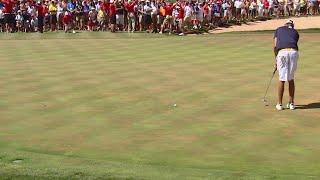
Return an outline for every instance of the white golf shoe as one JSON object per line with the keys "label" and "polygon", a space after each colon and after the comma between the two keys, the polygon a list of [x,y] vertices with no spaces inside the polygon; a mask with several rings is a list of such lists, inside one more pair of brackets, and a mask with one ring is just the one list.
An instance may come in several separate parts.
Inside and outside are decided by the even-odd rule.
{"label": "white golf shoe", "polygon": [[282,104],[277,104],[276,107],[277,110],[279,111],[283,110]]}
{"label": "white golf shoe", "polygon": [[295,109],[295,105],[292,103],[288,103],[287,106],[288,109],[293,110]]}

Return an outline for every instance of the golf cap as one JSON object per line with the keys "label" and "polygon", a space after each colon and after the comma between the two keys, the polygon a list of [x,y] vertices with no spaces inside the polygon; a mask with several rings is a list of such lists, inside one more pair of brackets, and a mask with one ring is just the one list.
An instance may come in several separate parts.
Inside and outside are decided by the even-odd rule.
{"label": "golf cap", "polygon": [[294,25],[294,24],[293,20],[289,19],[290,20],[287,20],[285,24],[288,25]]}

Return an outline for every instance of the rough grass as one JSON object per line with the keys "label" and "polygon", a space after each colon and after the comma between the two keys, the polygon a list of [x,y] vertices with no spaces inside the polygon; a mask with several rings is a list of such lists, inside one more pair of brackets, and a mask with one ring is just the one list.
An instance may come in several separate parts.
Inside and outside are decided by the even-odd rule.
{"label": "rough grass", "polygon": [[272,71],[273,60],[271,47],[272,41],[272,33],[256,33],[243,35],[231,34],[208,36],[176,37],[141,34],[134,35],[101,33],[57,34],[10,34],[1,36],[0,57],[0,176],[9,179],[100,179],[235,179],[319,179],[320,126],[319,64],[317,56],[320,49],[319,43],[320,35],[311,33],[301,34],[299,69],[296,76],[297,92],[297,103],[300,108],[294,111],[275,112],[273,105],[276,101],[274,79],[268,98],[270,106],[265,108],[261,100]]}

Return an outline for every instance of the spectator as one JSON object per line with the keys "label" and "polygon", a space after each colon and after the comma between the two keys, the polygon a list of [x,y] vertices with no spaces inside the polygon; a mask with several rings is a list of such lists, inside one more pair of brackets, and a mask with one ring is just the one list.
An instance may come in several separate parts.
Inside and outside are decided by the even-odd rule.
{"label": "spectator", "polygon": [[145,5],[144,8],[144,25],[147,31],[150,32],[152,31],[152,26],[151,28],[152,22],[152,18],[151,16],[152,8],[149,0],[147,0]]}
{"label": "spectator", "polygon": [[173,9],[174,8],[176,4],[172,4],[170,1],[167,6],[166,4],[164,7],[165,13],[165,19],[161,27],[160,34],[162,34],[164,29],[165,25],[168,25],[169,29],[169,33],[170,35],[172,31],[173,19],[172,15]]}
{"label": "spectator", "polygon": [[38,27],[37,30],[41,33],[43,33],[44,19],[45,14],[43,5],[42,5],[41,1],[38,1],[36,5],[37,13],[38,14],[37,19],[37,23]]}
{"label": "spectator", "polygon": [[189,3],[190,2],[186,2],[186,4],[184,8],[185,16],[184,14],[183,27],[183,31],[184,29],[188,29],[192,26],[191,25],[192,9]]}
{"label": "spectator", "polygon": [[89,15],[88,30],[90,31],[94,31],[96,30],[97,22],[97,12],[95,8],[93,7],[91,7],[91,12],[90,10]]}
{"label": "spectator", "polygon": [[104,8],[100,8],[98,12],[97,18],[98,26],[98,30],[102,30],[105,31],[106,29],[106,24],[105,26],[106,19],[106,15],[104,10],[102,9]]}
{"label": "spectator", "polygon": [[153,0],[151,3],[152,13],[151,11],[152,23],[152,31],[153,33],[157,33],[158,32],[157,29],[158,17],[159,11],[158,4]]}
{"label": "spectator", "polygon": [[23,17],[21,11],[22,10],[18,10],[18,13],[15,18],[16,22],[16,26],[18,30],[19,31],[23,31],[22,26],[23,28]]}
{"label": "spectator", "polygon": [[61,29],[65,29],[63,27],[64,22],[63,24],[64,10],[64,6],[62,2],[60,2],[62,1],[58,2],[57,7],[57,25],[59,30]]}
{"label": "spectator", "polygon": [[224,21],[228,22],[230,19],[232,15],[231,10],[231,5],[230,1],[226,0],[225,0],[223,4],[222,3],[222,7],[223,17]]}
{"label": "spectator", "polygon": [[113,0],[110,0],[109,11],[109,15],[110,21],[111,27],[110,25],[111,29],[111,32],[115,32],[116,30],[116,7],[114,3],[113,4]]}
{"label": "spectator", "polygon": [[137,7],[138,19],[139,23],[139,27],[140,31],[143,31],[144,29],[144,9],[145,1],[143,0],[141,1],[140,2]]}
{"label": "spectator", "polygon": [[294,5],[293,3],[294,9],[294,15],[296,16],[300,16],[300,11],[301,13],[300,8],[301,8],[300,4],[300,0],[294,0]]}
{"label": "spectator", "polygon": [[3,7],[4,19],[5,27],[7,32],[13,32],[13,30],[15,22],[15,14],[14,16],[13,11],[14,1],[12,0],[3,0],[4,9]]}
{"label": "spectator", "polygon": [[116,0],[115,4],[116,6],[116,21],[117,27],[121,32],[124,28],[124,5],[121,0]]}
{"label": "spectator", "polygon": [[236,19],[239,21],[240,21],[241,15],[241,9],[243,5],[243,4],[242,0],[236,0],[234,4],[235,8],[236,8],[235,15]]}
{"label": "spectator", "polygon": [[4,15],[3,10],[3,6],[0,5],[0,32],[4,32],[5,26]]}
{"label": "spectator", "polygon": [[50,22],[51,31],[56,31],[57,19],[57,6],[55,0],[52,0],[49,6],[49,15],[50,19],[49,24]]}
{"label": "spectator", "polygon": [[70,29],[71,31],[72,25],[71,27],[72,20],[72,16],[71,12],[66,9],[62,19],[64,25],[64,29],[65,33],[69,32]]}
{"label": "spectator", "polygon": [[136,23],[135,16],[135,10],[136,2],[131,0],[129,0],[125,5],[125,9],[127,10],[128,16],[127,14],[128,22],[128,32],[134,32],[135,30]]}

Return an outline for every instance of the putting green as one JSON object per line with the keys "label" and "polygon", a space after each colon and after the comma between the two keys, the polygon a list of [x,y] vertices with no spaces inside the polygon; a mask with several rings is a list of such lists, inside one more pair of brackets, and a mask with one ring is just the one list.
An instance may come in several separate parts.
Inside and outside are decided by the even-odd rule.
{"label": "putting green", "polygon": [[183,37],[142,34],[81,33],[75,34],[54,33],[44,34],[15,34],[1,35],[0,52],[0,177],[20,179],[75,179],[79,178],[132,179],[230,179],[238,178],[247,179],[316,179],[320,177],[320,112],[320,86],[319,71],[320,33],[301,33],[299,66],[296,76],[296,98],[297,110],[277,112],[274,107],[276,100],[276,77],[272,82],[267,98],[270,106],[265,107],[261,100],[273,69],[272,32],[259,33],[239,33],[216,35]]}

